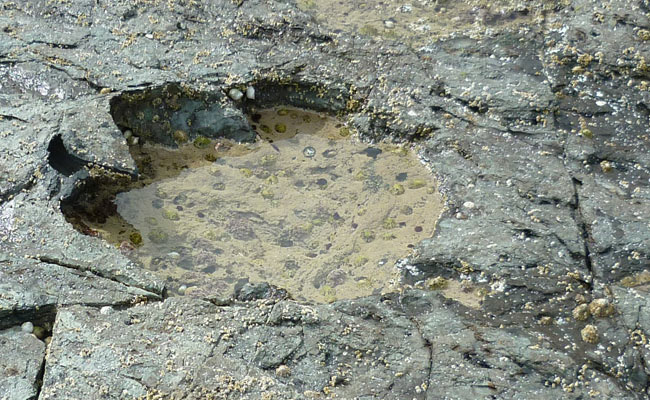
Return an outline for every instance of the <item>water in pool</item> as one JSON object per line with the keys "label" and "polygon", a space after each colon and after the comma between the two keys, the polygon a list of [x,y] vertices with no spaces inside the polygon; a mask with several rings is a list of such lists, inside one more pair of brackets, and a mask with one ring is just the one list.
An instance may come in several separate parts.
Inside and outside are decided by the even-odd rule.
{"label": "water in pool", "polygon": [[350,130],[333,117],[291,108],[273,108],[251,114],[251,122],[263,140],[250,144],[238,144],[223,140],[201,141],[183,145],[177,150],[151,144],[133,146],[131,150],[143,174],[138,183],[111,198],[116,212],[103,218],[89,218],[80,202],[74,205],[71,220],[120,247],[127,255],[167,281],[171,293],[201,296],[227,296],[239,281],[268,282],[285,289],[296,299],[323,302],[359,297],[396,288],[399,278],[393,263],[407,255],[420,240],[431,237],[443,205],[432,175],[409,149],[392,145],[369,146],[351,137]]}

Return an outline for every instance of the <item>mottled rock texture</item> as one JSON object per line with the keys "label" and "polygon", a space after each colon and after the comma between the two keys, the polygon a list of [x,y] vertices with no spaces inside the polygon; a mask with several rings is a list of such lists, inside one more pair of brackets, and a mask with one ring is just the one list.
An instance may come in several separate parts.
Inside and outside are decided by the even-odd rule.
{"label": "mottled rock texture", "polygon": [[[645,0],[535,2],[487,4],[477,1],[473,29],[440,35],[425,45],[393,40],[389,35],[330,30],[291,1],[16,1],[0,4],[0,330],[0,399],[61,398],[272,398],[450,398],[648,398],[650,385],[648,300],[650,256],[650,4]],[[336,113],[349,121],[363,140],[413,142],[437,179],[448,206],[432,238],[419,244],[401,263],[406,281],[414,284],[436,276],[483,286],[481,307],[468,308],[434,292],[415,290],[324,305],[311,305],[249,295],[215,301],[166,297],[163,285],[102,240],[75,231],[60,212],[60,200],[73,195],[84,178],[138,174],[123,133],[173,146],[173,131],[185,130],[188,135],[253,140],[244,115],[250,107],[283,104]],[[55,320],[48,357],[43,357],[45,344],[31,334],[17,329],[23,321],[48,324]],[[231,99],[228,92],[256,87],[255,99]],[[523,21],[499,25],[499,7]],[[454,1],[438,1],[440,7],[454,8]],[[46,367],[41,385],[40,364]]]}
{"label": "mottled rock texture", "polygon": [[23,332],[19,327],[11,329],[0,331],[0,350],[2,354],[0,361],[0,391],[2,399],[13,400],[35,399],[38,393],[44,360],[45,350],[45,344],[31,333]]}

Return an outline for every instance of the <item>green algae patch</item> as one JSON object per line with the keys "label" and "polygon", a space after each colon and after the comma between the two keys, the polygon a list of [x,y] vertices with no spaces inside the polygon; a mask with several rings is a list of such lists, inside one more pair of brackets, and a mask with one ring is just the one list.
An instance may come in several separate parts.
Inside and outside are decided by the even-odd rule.
{"label": "green algae patch", "polygon": [[199,149],[204,149],[208,147],[211,143],[211,140],[205,137],[201,136],[198,136],[193,142],[194,146]]}
{"label": "green algae patch", "polygon": [[[117,213],[101,221],[83,221],[102,237],[120,247],[126,255],[166,281],[171,294],[227,296],[240,281],[267,282],[286,289],[295,299],[328,302],[396,290],[400,278],[395,262],[407,256],[417,243],[432,236],[442,208],[442,201],[431,174],[408,148],[385,145],[370,146],[357,140],[342,122],[332,117],[297,109],[285,107],[256,111],[250,122],[262,139],[250,145],[216,139],[203,147],[190,142],[173,149],[148,143],[131,148],[142,175],[131,187],[121,187],[112,200]],[[134,231],[139,235],[130,248],[119,244],[134,237]]]}

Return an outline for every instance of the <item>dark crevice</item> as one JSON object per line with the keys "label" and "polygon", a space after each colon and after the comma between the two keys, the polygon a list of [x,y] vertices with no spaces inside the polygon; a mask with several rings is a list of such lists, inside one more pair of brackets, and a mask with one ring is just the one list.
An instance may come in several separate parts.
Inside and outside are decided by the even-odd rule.
{"label": "dark crevice", "polygon": [[492,369],[492,366],[482,359],[476,352],[471,351],[469,352],[465,352],[462,354],[464,359],[468,361],[472,364],[480,368],[487,369]]}
{"label": "dark crevice", "polygon": [[56,135],[51,140],[48,146],[48,162],[55,170],[64,175],[69,176],[82,169],[87,163],[83,160],[69,153],[65,147],[61,135]]}
{"label": "dark crevice", "polygon": [[135,287],[145,291],[151,296],[146,296],[153,299],[159,299],[163,296],[160,294],[151,292],[147,289],[145,289],[135,286],[128,285],[114,277],[105,275],[98,271],[85,267],[69,263],[47,256],[37,256],[32,258],[44,263],[52,264],[82,272],[88,272],[100,278],[106,279],[117,283],[126,287]]}
{"label": "dark crevice", "polygon": [[304,328],[302,325],[300,328],[300,344],[294,348],[294,350],[281,360],[279,365],[288,363],[288,361],[292,360],[297,353],[305,346],[305,341]]}
{"label": "dark crevice", "polygon": [[29,321],[37,325],[53,323],[57,312],[56,305],[52,304],[46,304],[44,305],[40,305],[38,308],[32,307],[24,309],[14,309],[8,315],[3,315],[0,319],[0,330],[13,327]]}
{"label": "dark crevice", "polygon": [[[568,155],[567,154],[567,143],[558,136],[558,141],[563,142],[562,157],[564,165],[567,175],[571,178],[573,193],[573,204],[570,204],[572,215],[575,223],[579,231],[583,243],[584,253],[584,265],[590,275],[591,279],[587,286],[587,290],[591,291],[593,288],[594,273],[593,268],[588,241],[590,236],[588,230],[587,225],[582,214],[579,195],[578,188],[582,183],[579,179],[575,178],[567,166]],[[557,112],[553,114],[554,126],[559,126]],[[547,73],[545,73],[548,82],[552,82],[551,76]],[[560,110],[555,99],[554,104],[557,110]]]}
{"label": "dark crevice", "polygon": [[24,183],[16,186],[13,189],[6,192],[0,196],[0,204],[1,204],[9,200],[14,196],[21,192],[30,190],[33,188],[37,181],[34,176],[33,176]]}
{"label": "dark crevice", "polygon": [[473,103],[468,100],[458,97],[453,96],[453,98],[460,103],[469,109],[477,114],[486,114],[489,109],[487,105],[480,101],[478,105],[471,104]]}
{"label": "dark crevice", "polygon": [[591,277],[591,282],[588,282],[588,288],[590,291],[593,287],[593,283],[594,273],[590,255],[589,244],[588,246],[589,234],[587,225],[582,215],[578,190],[578,186],[583,183],[576,178],[572,178],[573,189],[574,193],[574,201],[575,207],[574,214],[574,219],[580,231],[581,237],[583,241],[584,251],[584,260],[585,266]]}
{"label": "dark crevice", "polygon": [[[34,399],[39,399],[43,387],[44,381],[44,376],[47,363],[47,344],[44,355],[41,364],[34,383],[35,385],[36,393]],[[55,314],[53,321],[56,317]],[[51,331],[50,334],[51,336]]]}
{"label": "dark crevice", "polygon": [[[637,351],[638,356],[639,358],[639,362],[641,366],[641,368],[645,368],[646,365],[649,365],[646,362],[643,351]],[[648,390],[650,390],[650,379],[648,379],[646,383],[646,385],[643,390],[644,393],[648,393]]]}
{"label": "dark crevice", "polygon": [[0,114],[0,120],[4,119],[9,120],[16,120],[22,122],[27,123],[28,121],[16,116],[12,115],[4,114]]}
{"label": "dark crevice", "polygon": [[80,82],[84,82],[91,88],[97,91],[98,92],[100,92],[103,87],[91,81],[87,78],[78,78],[73,76],[65,69],[60,67],[55,64],[51,63],[47,63],[48,66],[53,69],[61,72],[68,76],[71,80]]}
{"label": "dark crevice", "polygon": [[[429,109],[434,112],[442,111],[461,121],[462,121],[473,127],[477,128],[488,129],[493,130],[499,132],[508,133],[514,136],[519,137],[531,137],[537,134],[535,132],[531,132],[516,130],[512,128],[507,126],[491,125],[487,125],[479,123],[478,122],[456,114],[446,109],[443,109],[439,107],[433,106]],[[453,99],[456,100],[463,105],[467,107],[478,115],[483,115],[484,113],[479,112],[468,106],[467,102],[459,98],[454,97]]]}
{"label": "dark crevice", "polygon": [[60,134],[56,134],[50,141],[48,148],[48,162],[51,167],[61,174],[69,177],[86,167],[91,167],[96,166],[106,171],[118,174],[126,174],[131,176],[135,176],[131,171],[127,171],[117,168],[106,166],[82,159],[70,153],[66,147]]}
{"label": "dark crevice", "polygon": [[52,48],[65,49],[74,49],[78,48],[78,44],[68,44],[54,43],[46,41],[40,40],[34,40],[27,43],[27,45],[38,44],[43,44],[47,45]]}
{"label": "dark crevice", "polygon": [[[458,115],[446,109],[441,109],[440,107],[434,106],[430,107],[430,111],[436,112],[437,111],[442,111],[450,115],[455,118],[468,124],[471,126],[478,127],[485,127],[476,123],[476,122],[466,118]],[[459,99],[455,98],[454,99],[461,101]]]}
{"label": "dark crevice", "polygon": [[433,364],[434,358],[433,349],[433,345],[424,335],[421,328],[420,321],[413,317],[409,317],[411,321],[415,326],[419,335],[424,342],[424,345],[428,351],[428,368],[426,380],[426,388],[425,393],[428,399],[429,390],[431,389],[431,378],[433,371]]}
{"label": "dark crevice", "polygon": [[[331,88],[318,84],[310,82],[292,81],[288,83],[281,83],[268,79],[261,79],[250,84],[255,88],[255,99],[243,104],[244,111],[250,112],[250,106],[261,108],[266,108],[275,106],[278,104],[308,109],[319,112],[332,113],[343,113],[356,111],[362,106],[361,101],[354,102],[347,88]],[[300,70],[301,66],[296,67]]]}

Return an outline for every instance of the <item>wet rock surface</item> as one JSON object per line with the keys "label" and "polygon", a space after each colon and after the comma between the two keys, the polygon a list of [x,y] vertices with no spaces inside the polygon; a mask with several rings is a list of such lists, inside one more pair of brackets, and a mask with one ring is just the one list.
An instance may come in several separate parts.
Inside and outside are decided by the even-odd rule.
{"label": "wet rock surface", "polygon": [[[650,4],[646,1],[567,1],[539,13],[513,9],[520,24],[499,24],[494,9],[476,13],[472,27],[424,44],[394,41],[387,35],[365,35],[320,27],[304,2],[247,1],[179,2],[9,2],[0,6],[0,325],[0,398],[138,398],[260,398],[273,392],[276,398],[489,398],[644,398],[648,396],[648,275],[650,248],[650,158],[648,132],[650,121]],[[400,263],[407,281],[413,284],[441,276],[471,292],[483,284],[480,307],[468,308],[433,291],[414,290],[323,305],[304,304],[256,293],[216,299],[165,298],[164,286],[100,239],[78,233],[64,219],[59,206],[88,177],[137,174],[126,140],[151,140],[173,146],[182,129],[190,140],[199,135],[252,140],[244,114],[251,107],[291,105],[338,113],[349,120],[363,140],[413,141],[437,178],[447,206],[433,236]],[[45,342],[19,327],[27,321],[36,325],[54,322],[48,358],[44,357]],[[8,364],[3,355],[16,353],[26,358],[19,368]],[[41,363],[46,363],[42,386],[39,374]]]}

